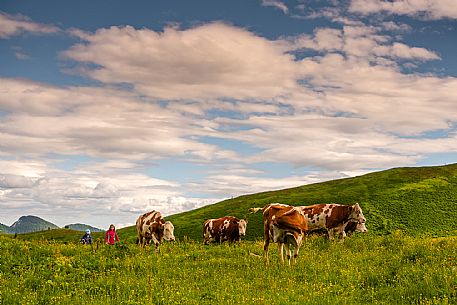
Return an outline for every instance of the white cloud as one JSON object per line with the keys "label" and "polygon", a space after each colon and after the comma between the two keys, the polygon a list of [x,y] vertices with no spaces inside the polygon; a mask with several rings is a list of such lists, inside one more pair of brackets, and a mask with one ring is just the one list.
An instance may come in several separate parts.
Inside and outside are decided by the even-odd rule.
{"label": "white cloud", "polygon": [[288,39],[284,46],[293,50],[304,49],[310,49],[319,51],[324,53],[333,52],[341,52],[349,56],[363,57],[373,61],[379,61],[380,58],[394,58],[425,61],[430,60],[436,60],[441,58],[434,52],[423,48],[415,47],[411,47],[403,43],[397,42],[392,42],[391,37],[379,33],[387,27],[393,27],[394,25],[390,24],[381,27],[359,25],[355,26],[351,25],[345,25],[342,29],[330,28],[320,28],[315,30],[313,35],[302,35]]}
{"label": "white cloud", "polygon": [[432,52],[424,48],[410,47],[402,43],[395,42],[392,46],[378,46],[374,48],[373,53],[377,55],[394,57],[404,59],[408,59],[431,60],[436,60],[441,58],[434,52]]}
{"label": "white cloud", "polygon": [[430,19],[453,18],[453,19],[457,18],[457,2],[453,0],[396,0],[392,1],[378,0],[352,0],[348,11],[364,14],[383,13],[424,17]]}
{"label": "white cloud", "polygon": [[[113,167],[117,162],[110,161],[106,163],[89,164],[72,171],[64,171],[49,167],[45,168],[44,176],[38,178],[29,176],[5,174],[0,173],[0,217],[3,223],[13,222],[20,215],[26,214],[45,215],[45,218],[61,226],[74,222],[80,222],[87,223],[101,227],[107,227],[110,222],[132,224],[140,213],[154,209],[160,210],[165,216],[219,201],[221,198],[201,198],[185,196],[184,186],[173,182],[154,178],[129,170],[125,171]],[[27,161],[23,161],[23,166],[27,167]],[[112,217],[101,217],[101,215],[112,215]],[[125,167],[125,161],[120,163]]]}
{"label": "white cloud", "polygon": [[175,110],[162,107],[158,104],[145,102],[130,93],[108,89],[86,88],[58,88],[21,80],[2,79],[3,84],[8,84],[0,92],[0,109],[8,113],[0,121],[0,147],[9,153],[20,152],[31,154],[45,154],[50,151],[62,154],[73,154],[73,152],[95,156],[107,156],[111,157],[135,155],[140,157],[159,158],[178,155],[208,159],[229,156],[233,153],[217,150],[215,146],[197,142],[189,137],[194,133],[201,134],[201,124],[206,124],[204,120],[200,121],[192,116],[188,117]]}
{"label": "white cloud", "polygon": [[83,42],[66,51],[63,55],[84,65],[86,63],[95,64],[97,68],[85,68],[84,73],[90,77],[107,84],[124,83],[132,84],[138,91],[151,97],[165,99],[197,99],[227,97],[239,99],[250,98],[274,98],[296,87],[297,70],[292,56],[287,54],[280,45],[240,28],[220,23],[211,23],[184,30],[168,26],[162,33],[146,29],[137,30],[129,26],[97,30],[95,34],[82,36]]}
{"label": "white cloud", "polygon": [[277,0],[263,0],[261,1],[263,6],[269,6],[274,7],[281,10],[284,14],[288,14],[289,10],[286,4],[281,1]]}
{"label": "white cloud", "polygon": [[3,39],[18,35],[24,32],[28,32],[36,34],[46,34],[55,33],[59,31],[59,29],[53,25],[49,25],[37,23],[24,16],[20,15],[15,16],[0,12],[0,39],[3,38]]}
{"label": "white cloud", "polygon": [[0,188],[7,189],[17,188],[30,187],[34,185],[35,181],[33,178],[16,175],[0,174]]}

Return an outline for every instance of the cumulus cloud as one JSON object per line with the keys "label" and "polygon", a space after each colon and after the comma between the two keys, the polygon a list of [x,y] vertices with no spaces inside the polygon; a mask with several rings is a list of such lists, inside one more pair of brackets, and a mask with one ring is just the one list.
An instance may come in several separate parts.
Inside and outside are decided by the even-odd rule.
{"label": "cumulus cloud", "polygon": [[[115,220],[111,221],[117,223],[132,224],[140,213],[154,209],[159,210],[165,215],[169,215],[218,201],[221,197],[209,198],[201,198],[185,196],[184,186],[171,181],[153,178],[130,170],[125,171],[113,167],[113,160],[105,163],[89,164],[79,167],[73,171],[66,171],[47,166],[43,177],[34,177],[19,175],[4,174],[0,173],[0,216],[3,223],[14,222],[16,215],[25,211],[29,214],[42,215],[47,219],[61,226],[74,222],[85,222],[101,227],[107,227],[110,220],[105,218],[101,219],[99,215],[112,215]],[[23,161],[24,167],[28,161]],[[125,161],[121,162],[125,168]]]}
{"label": "cumulus cloud", "polygon": [[201,127],[211,125],[192,117],[184,116],[178,111],[168,109],[154,103],[145,103],[129,93],[110,89],[86,88],[58,88],[22,80],[1,79],[3,83],[8,84],[0,93],[0,109],[8,114],[0,120],[0,147],[6,152],[25,152],[36,155],[45,154],[50,151],[62,154],[71,154],[76,151],[80,153],[96,156],[137,156],[155,158],[167,157],[177,155],[207,159],[230,156],[230,151],[217,150],[215,146],[198,142],[189,138],[193,133],[200,134]]}
{"label": "cumulus cloud", "polygon": [[57,27],[50,25],[42,24],[34,22],[27,17],[20,15],[15,15],[15,16],[0,12],[0,39],[3,38],[3,39],[18,35],[25,32],[28,32],[36,34],[46,34],[55,33],[59,31]]}
{"label": "cumulus cloud", "polygon": [[35,181],[36,180],[30,177],[26,177],[17,175],[12,175],[2,174],[4,175],[0,175],[0,188],[8,189],[15,188],[21,188],[30,187],[34,185]]}
{"label": "cumulus cloud", "polygon": [[424,48],[410,47],[402,43],[395,42],[392,46],[378,46],[374,48],[373,53],[377,55],[394,57],[404,59],[417,59],[426,61],[427,60],[436,60],[441,58],[435,53]]}
{"label": "cumulus cloud", "polygon": [[452,0],[396,0],[392,1],[378,0],[352,0],[350,4],[349,11],[364,14],[366,15],[376,13],[386,13],[400,15],[418,16],[433,19],[450,18],[454,19],[457,18],[457,3]]}
{"label": "cumulus cloud", "polygon": [[434,52],[421,47],[412,47],[400,42],[392,42],[390,37],[380,33],[387,27],[393,27],[402,28],[398,25],[388,24],[380,27],[361,25],[354,26],[352,25],[345,25],[342,29],[330,28],[320,28],[315,30],[313,35],[301,35],[297,37],[290,38],[288,47],[293,50],[306,49],[311,49],[326,53],[331,52],[340,52],[350,56],[363,57],[372,60],[379,60],[380,57],[393,58],[424,61],[431,60],[436,60],[441,58]]}
{"label": "cumulus cloud", "polygon": [[[83,42],[72,47],[63,53],[64,57],[82,63],[81,70],[88,76],[107,84],[128,83],[134,86],[136,90],[151,97],[165,99],[197,99],[227,97],[239,99],[252,98],[274,98],[296,87],[297,72],[293,56],[289,55],[277,44],[244,29],[221,23],[211,23],[184,30],[169,26],[162,33],[146,29],[137,30],[130,26],[101,29],[90,35],[81,35]],[[90,64],[93,68],[83,64]]]}

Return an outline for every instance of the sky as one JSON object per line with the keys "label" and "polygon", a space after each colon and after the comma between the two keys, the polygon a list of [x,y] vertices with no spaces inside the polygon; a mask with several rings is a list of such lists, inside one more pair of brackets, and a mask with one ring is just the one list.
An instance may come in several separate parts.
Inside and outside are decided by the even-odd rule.
{"label": "sky", "polygon": [[394,167],[443,165],[457,162],[457,0],[295,0],[121,1],[1,0],[0,5],[0,223],[10,225],[22,215],[36,215],[61,226],[72,223],[85,223],[106,229],[111,222],[120,227],[132,225],[140,214],[152,210],[171,215],[242,195],[361,175]]}

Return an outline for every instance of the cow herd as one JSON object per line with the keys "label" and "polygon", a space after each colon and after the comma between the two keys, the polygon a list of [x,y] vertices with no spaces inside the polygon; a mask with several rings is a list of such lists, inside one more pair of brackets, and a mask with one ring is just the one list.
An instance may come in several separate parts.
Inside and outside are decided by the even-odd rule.
{"label": "cow herd", "polygon": [[[278,243],[278,252],[281,262],[284,262],[284,251],[290,264],[296,260],[301,245],[306,235],[312,232],[325,231],[331,241],[338,235],[343,239],[354,232],[367,232],[365,225],[365,218],[358,203],[351,205],[329,204],[317,204],[309,206],[293,206],[277,203],[273,203],[260,208],[249,208],[250,213],[263,212],[264,238],[264,258],[268,263],[268,250],[270,242]],[[136,222],[138,237],[138,243],[142,246],[153,243],[157,250],[162,240],[174,241],[174,226],[170,221],[166,221],[159,211],[152,211],[139,216]],[[205,244],[212,242],[221,243],[225,241],[231,242],[239,242],[246,233],[248,221],[231,216],[226,216],[218,219],[208,219],[203,224],[203,240]]]}

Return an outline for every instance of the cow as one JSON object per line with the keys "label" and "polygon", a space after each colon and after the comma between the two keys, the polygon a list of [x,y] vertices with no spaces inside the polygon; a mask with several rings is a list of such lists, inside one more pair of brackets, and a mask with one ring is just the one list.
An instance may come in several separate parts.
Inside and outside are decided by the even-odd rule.
{"label": "cow", "polygon": [[241,242],[241,237],[245,236],[246,232],[247,223],[248,223],[246,219],[239,219],[235,217],[231,216],[226,216],[221,218],[215,219],[210,219],[206,220],[203,224],[203,239],[205,244],[209,244],[211,242],[216,242],[221,243],[227,241],[230,243],[237,242]]}
{"label": "cow", "polygon": [[[268,255],[268,251],[270,240],[278,244],[278,252],[281,263],[284,263],[284,258],[283,254],[284,246],[287,257],[288,264],[295,263],[301,245],[305,234],[308,230],[308,223],[301,209],[287,205],[278,203],[273,203],[261,208],[251,208],[249,212],[254,213],[263,210],[264,236],[264,258],[267,264],[269,263]],[[294,253],[292,257],[292,248],[294,248]]]}
{"label": "cow", "polygon": [[139,245],[143,247],[151,242],[155,245],[156,252],[159,246],[163,239],[170,241],[175,241],[174,232],[174,228],[173,224],[169,221],[165,221],[163,217],[160,212],[154,210],[139,216],[136,222],[136,226],[138,235],[138,239]]}
{"label": "cow", "polygon": [[346,228],[349,224],[350,228],[354,225],[350,223],[355,223],[355,231],[367,232],[365,225],[366,220],[361,209],[360,205],[357,203],[351,206],[336,204],[317,204],[309,206],[300,206],[301,211],[303,212],[308,223],[309,229],[311,231],[323,229],[327,231],[330,240],[334,240],[335,234],[339,234],[344,242],[346,235]]}

